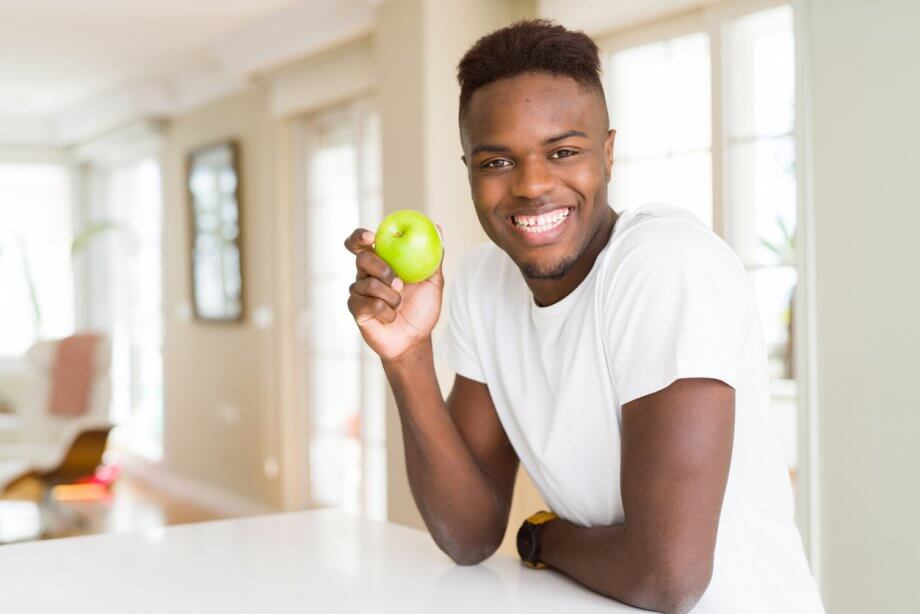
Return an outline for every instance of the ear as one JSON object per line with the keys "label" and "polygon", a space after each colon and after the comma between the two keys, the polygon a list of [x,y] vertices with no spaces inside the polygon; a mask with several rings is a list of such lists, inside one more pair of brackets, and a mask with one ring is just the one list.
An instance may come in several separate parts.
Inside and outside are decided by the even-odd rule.
{"label": "ear", "polygon": [[605,177],[607,182],[611,180],[613,162],[614,144],[616,133],[615,129],[609,129],[604,142],[605,164]]}

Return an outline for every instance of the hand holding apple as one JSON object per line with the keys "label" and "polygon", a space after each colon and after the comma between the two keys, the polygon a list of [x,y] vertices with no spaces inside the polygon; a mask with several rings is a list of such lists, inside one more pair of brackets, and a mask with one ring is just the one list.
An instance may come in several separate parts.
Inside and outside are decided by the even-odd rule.
{"label": "hand holding apple", "polygon": [[[406,284],[397,274],[393,267],[386,263],[374,250],[376,238],[373,232],[359,227],[345,240],[345,247],[356,256],[357,279],[349,289],[348,307],[353,316],[366,343],[384,360],[394,360],[411,347],[428,340],[440,314],[444,281],[440,265],[443,249],[437,229],[436,233],[438,249],[436,269],[420,282]],[[409,271],[402,270],[411,280],[423,274],[424,270]],[[396,264],[401,268],[402,261]]]}

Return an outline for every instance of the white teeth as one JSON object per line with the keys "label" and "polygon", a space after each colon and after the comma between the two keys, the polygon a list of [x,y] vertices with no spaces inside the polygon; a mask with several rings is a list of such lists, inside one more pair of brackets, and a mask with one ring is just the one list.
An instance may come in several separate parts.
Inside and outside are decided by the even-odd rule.
{"label": "white teeth", "polygon": [[544,231],[549,227],[556,225],[567,217],[569,213],[569,209],[564,209],[557,213],[534,217],[517,217],[513,218],[513,223],[520,228],[528,231],[531,227],[536,231]]}

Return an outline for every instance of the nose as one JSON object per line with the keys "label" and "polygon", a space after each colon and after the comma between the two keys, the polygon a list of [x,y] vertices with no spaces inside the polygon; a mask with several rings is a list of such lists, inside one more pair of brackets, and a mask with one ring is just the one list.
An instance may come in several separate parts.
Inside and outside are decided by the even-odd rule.
{"label": "nose", "polygon": [[515,196],[529,200],[535,200],[549,192],[555,187],[556,179],[547,167],[547,161],[541,157],[523,159],[519,162],[516,182],[514,186]]}

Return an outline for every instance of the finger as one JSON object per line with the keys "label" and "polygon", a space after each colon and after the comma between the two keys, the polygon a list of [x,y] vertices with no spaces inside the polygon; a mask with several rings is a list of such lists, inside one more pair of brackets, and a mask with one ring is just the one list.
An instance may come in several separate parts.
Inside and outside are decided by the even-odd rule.
{"label": "finger", "polygon": [[372,298],[358,294],[350,294],[348,301],[348,307],[350,311],[359,325],[365,324],[370,320],[375,319],[384,324],[390,324],[396,320],[397,314],[385,301],[377,298]]}
{"label": "finger", "polygon": [[376,277],[388,285],[399,291],[403,288],[403,282],[399,280],[392,268],[372,251],[361,251],[356,258],[356,266],[357,270],[356,281],[368,277]]}
{"label": "finger", "polygon": [[378,298],[384,300],[392,309],[397,309],[401,303],[402,299],[401,294],[375,277],[367,277],[354,282],[349,288],[349,292],[362,295],[371,298]]}
{"label": "finger", "polygon": [[353,254],[357,254],[362,251],[368,250],[372,248],[375,238],[375,234],[369,230],[362,228],[357,228],[345,239],[344,244],[346,248]]}

